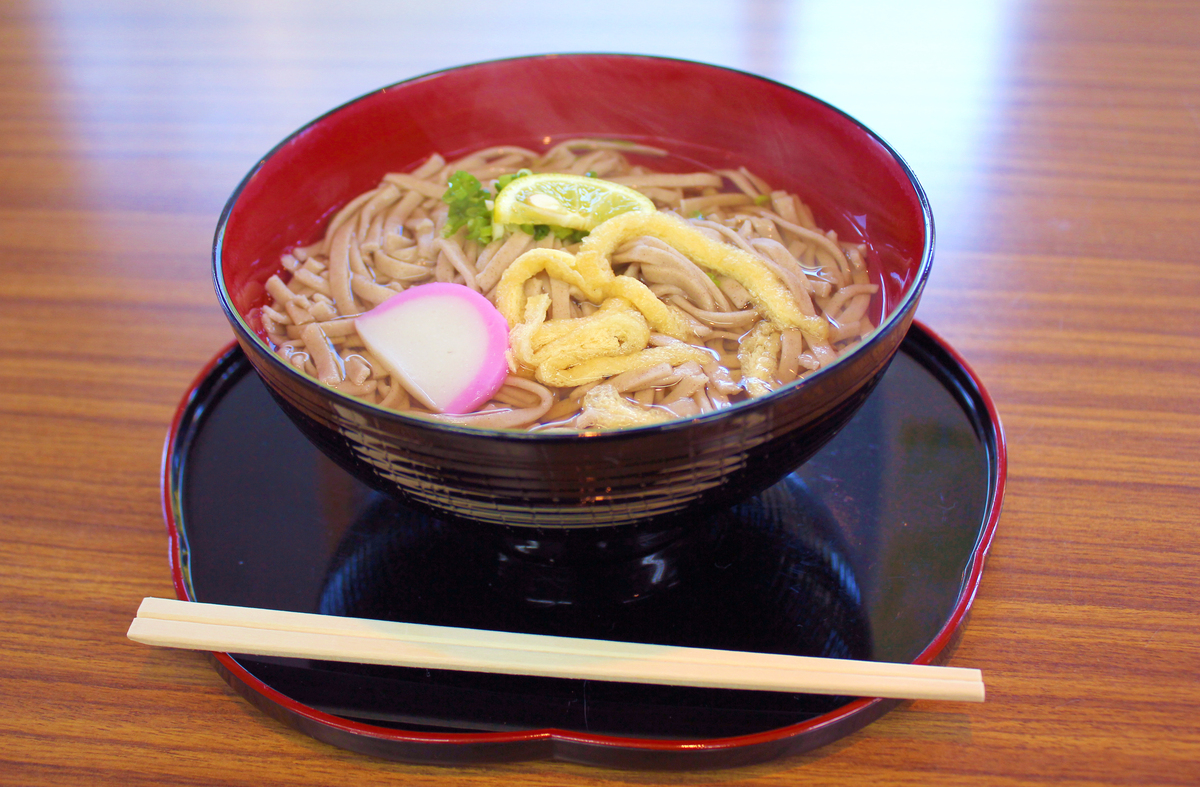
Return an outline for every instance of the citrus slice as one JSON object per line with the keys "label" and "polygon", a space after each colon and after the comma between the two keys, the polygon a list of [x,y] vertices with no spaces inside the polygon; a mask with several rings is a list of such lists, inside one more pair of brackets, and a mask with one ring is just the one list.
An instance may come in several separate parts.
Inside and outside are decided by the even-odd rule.
{"label": "citrus slice", "polygon": [[505,225],[546,224],[577,230],[589,231],[613,216],[633,211],[642,212],[655,212],[656,208],[651,200],[632,188],[600,179],[575,175],[546,173],[529,175],[512,180],[497,196],[494,205],[494,223]]}

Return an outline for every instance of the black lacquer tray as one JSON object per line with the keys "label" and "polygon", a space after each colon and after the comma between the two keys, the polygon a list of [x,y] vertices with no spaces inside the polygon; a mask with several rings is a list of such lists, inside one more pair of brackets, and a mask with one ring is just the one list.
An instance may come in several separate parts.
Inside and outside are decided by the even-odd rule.
{"label": "black lacquer tray", "polygon": [[[964,624],[1000,512],[1005,476],[1005,443],[993,402],[959,356],[926,328],[916,323],[871,399],[837,438],[805,465],[763,494],[701,520],[647,530],[631,527],[561,531],[441,522],[370,491],[326,459],[285,419],[236,346],[225,350],[203,371],[179,408],[165,447],[163,486],[172,565],[178,597],[197,601],[457,626],[715,648],[920,663],[944,663]],[[265,712],[327,743],[381,757],[414,762],[461,763],[550,758],[618,767],[697,768],[735,765],[812,749],[859,729],[898,704],[893,700],[641,685],[358,665],[216,653],[213,664],[231,686]]]}

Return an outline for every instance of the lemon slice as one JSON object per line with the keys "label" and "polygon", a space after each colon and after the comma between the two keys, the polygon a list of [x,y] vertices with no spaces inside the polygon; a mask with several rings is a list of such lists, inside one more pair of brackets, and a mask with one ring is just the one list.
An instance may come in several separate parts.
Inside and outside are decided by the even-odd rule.
{"label": "lemon slice", "polygon": [[650,199],[629,187],[600,179],[566,174],[534,174],[518,178],[509,183],[495,198],[493,223],[503,225],[546,224],[577,230],[589,231],[613,216],[633,211],[642,212],[655,212],[656,208]]}

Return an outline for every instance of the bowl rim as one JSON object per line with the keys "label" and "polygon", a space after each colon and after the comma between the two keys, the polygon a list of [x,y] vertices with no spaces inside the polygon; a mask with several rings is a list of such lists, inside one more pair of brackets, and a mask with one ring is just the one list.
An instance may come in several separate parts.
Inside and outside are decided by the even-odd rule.
{"label": "bowl rim", "polygon": [[703,423],[722,421],[733,416],[768,407],[827,376],[829,369],[840,366],[843,358],[781,388],[714,411],[653,424],[605,430],[561,431],[537,431],[490,428],[445,422],[414,413],[391,410],[331,388],[286,364],[246,322],[244,316],[234,307],[221,271],[226,227],[244,189],[281,149],[329,118],[358,103],[397,88],[460,71],[482,68],[498,63],[568,58],[581,59],[623,59],[678,63],[705,69],[713,69],[764,82],[797,94],[845,118],[883,148],[899,166],[921,205],[924,242],[913,282],[877,326],[846,355],[859,355],[880,343],[883,330],[910,313],[926,285],[934,258],[935,234],[933,214],[927,194],[906,160],[876,132],[847,112],[797,87],[744,70],[690,59],[644,54],[605,52],[566,52],[522,55],[490,59],[434,70],[380,87],[347,100],[294,130],[258,159],[236,187],[222,209],[212,243],[211,272],[218,299],[238,338],[256,344],[271,365],[315,394],[331,397],[343,406],[387,420],[397,419],[409,428],[520,441],[553,442],[616,440],[633,434],[668,433]]}

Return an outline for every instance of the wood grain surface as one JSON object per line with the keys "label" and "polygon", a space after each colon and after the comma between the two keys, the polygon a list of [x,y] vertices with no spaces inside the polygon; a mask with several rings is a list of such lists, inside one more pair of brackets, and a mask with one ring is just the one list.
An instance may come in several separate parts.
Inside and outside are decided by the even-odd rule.
{"label": "wood grain surface", "polygon": [[[0,785],[735,784],[1183,785],[1200,781],[1200,523],[1200,4],[1186,0],[1039,0],[977,3],[703,0],[675,3],[294,2],[235,0],[199,3],[8,0],[0,6],[0,664]],[[209,248],[224,199],[259,156],[307,119],[370,89],[433,69],[486,58],[546,51],[632,51],[686,57],[754,70],[816,93],[870,124],[904,154],[929,190],[938,226],[938,259],[918,316],[965,355],[993,394],[1008,433],[1009,479],[1005,508],[970,623],[952,664],[983,669],[990,696],[978,707],[913,701],[830,747],[752,767],[699,773],[629,772],[538,762],[459,768],[404,765],[352,754],[312,740],[263,715],[234,693],[199,654],[135,646],[124,634],[142,596],[172,596],[159,491],[162,440],[179,397],[203,364],[231,338],[210,286]]]}

